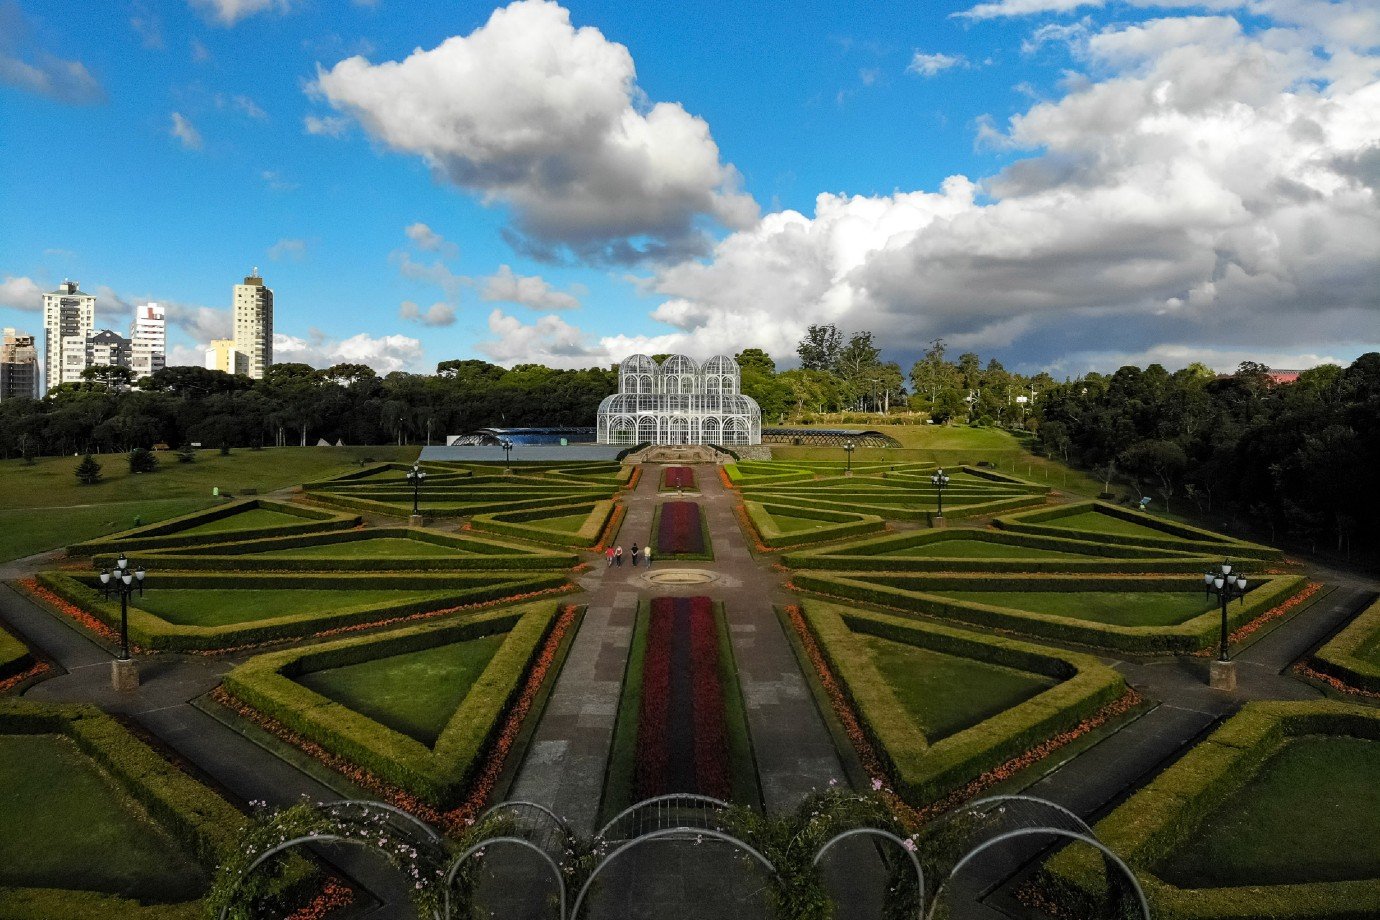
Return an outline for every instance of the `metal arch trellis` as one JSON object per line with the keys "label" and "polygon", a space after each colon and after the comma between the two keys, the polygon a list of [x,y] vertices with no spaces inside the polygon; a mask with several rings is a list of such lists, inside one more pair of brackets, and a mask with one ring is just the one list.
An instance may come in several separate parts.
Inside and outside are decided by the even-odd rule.
{"label": "metal arch trellis", "polygon": [[[557,920],[565,920],[567,892],[561,865],[542,847],[523,837],[501,835],[481,840],[465,849],[453,862],[445,878],[444,900],[445,910],[444,917],[448,920],[452,916],[451,891],[455,878],[463,864],[475,854],[495,845],[504,844],[516,845],[536,853],[548,864],[556,880],[558,895],[558,909]],[[578,910],[578,899],[575,906]]]}
{"label": "metal arch trellis", "polygon": [[[706,829],[720,829],[706,821],[699,823],[687,823],[678,819],[689,810],[691,814],[702,815],[717,814],[732,807],[730,803],[713,797],[689,793],[673,793],[642,800],[624,809],[607,822],[595,836],[596,844],[615,840],[627,840],[636,838],[652,831],[675,830],[694,832]],[[632,834],[614,838],[610,833],[623,821],[650,812],[653,817],[653,824],[649,831],[639,822],[634,824],[636,831]]]}
{"label": "metal arch trellis", "polygon": [[944,814],[929,827],[931,831],[946,824],[959,817],[972,817],[991,806],[1015,802],[1032,804],[1050,808],[1062,814],[1074,822],[1083,833],[1094,836],[1092,829],[1083,819],[1066,807],[1050,800],[1034,796],[1015,794],[1002,794],[987,797],[969,802]]}
{"label": "metal arch trellis", "polygon": [[836,844],[845,839],[856,836],[873,836],[882,838],[894,843],[905,852],[915,872],[918,886],[918,918],[924,918],[925,883],[923,870],[912,841],[908,841],[885,829],[869,827],[857,827],[840,832],[825,842],[815,854],[811,865],[817,866],[829,850]]}

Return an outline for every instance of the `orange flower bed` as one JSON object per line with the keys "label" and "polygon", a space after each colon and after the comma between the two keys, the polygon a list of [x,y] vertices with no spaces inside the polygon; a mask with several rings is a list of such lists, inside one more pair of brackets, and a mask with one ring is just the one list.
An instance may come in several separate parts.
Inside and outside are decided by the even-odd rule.
{"label": "orange flower bed", "polygon": [[561,609],[547,639],[540,650],[516,699],[504,719],[502,726],[490,748],[482,769],[472,782],[463,802],[452,810],[442,811],[424,802],[414,795],[388,783],[239,700],[220,686],[211,693],[215,701],[285,741],[389,803],[450,832],[456,832],[470,825],[483,809],[491,796],[533,703],[548,675],[563,640],[575,621],[577,608],[566,604]]}
{"label": "orange flower bed", "polygon": [[[1280,617],[1306,601],[1324,586],[1320,583],[1308,582],[1303,590],[1231,632],[1228,638],[1228,647],[1240,643],[1268,623]],[[1214,646],[1192,653],[1196,657],[1209,657],[1218,653]]]}
{"label": "orange flower bed", "polygon": [[636,465],[628,482],[623,488],[629,491],[635,490],[639,482],[642,475],[642,468]]}
{"label": "orange flower bed", "polygon": [[324,884],[321,891],[311,902],[289,915],[287,920],[323,920],[335,911],[350,906],[355,901],[355,893],[351,888],[335,878],[330,878]]}
{"label": "orange flower bed", "polygon": [[626,507],[620,502],[616,502],[598,542],[591,550],[600,554],[610,546],[617,533],[626,514]]}
{"label": "orange flower bed", "polygon": [[734,512],[746,537],[752,542],[756,551],[765,554],[776,553],[779,548],[769,547],[761,541],[759,532],[747,514],[745,507],[741,502],[734,506]]}
{"label": "orange flower bed", "polygon": [[[75,621],[85,629],[110,642],[118,643],[120,639],[118,627],[113,627],[81,607],[64,599],[50,590],[38,584],[35,578],[30,577],[19,580],[17,584],[28,594],[56,612]],[[130,643],[131,653],[146,654],[147,650]]]}
{"label": "orange flower bed", "polygon": [[1355,687],[1335,677],[1318,671],[1303,664],[1298,664],[1292,670],[1298,676],[1321,682],[1344,694],[1370,699],[1380,699],[1380,693]]}
{"label": "orange flower bed", "polygon": [[34,665],[22,672],[0,681],[0,695],[28,680],[50,670],[49,666],[42,662],[36,662]]}
{"label": "orange flower bed", "polygon": [[[880,792],[889,805],[907,827],[913,829],[1027,768],[1060,748],[1128,711],[1141,702],[1139,695],[1129,688],[1121,698],[1103,707],[1074,727],[1053,737],[987,772],[942,799],[919,808],[910,805],[891,789],[895,782],[888,782]],[[854,708],[843,692],[797,605],[791,605],[785,608],[837,716],[854,747],[865,771],[874,778],[885,778],[888,772]]]}
{"label": "orange flower bed", "polygon": [[717,468],[718,475],[725,489],[733,489],[734,485],[731,479],[728,475],[724,466],[720,464]]}

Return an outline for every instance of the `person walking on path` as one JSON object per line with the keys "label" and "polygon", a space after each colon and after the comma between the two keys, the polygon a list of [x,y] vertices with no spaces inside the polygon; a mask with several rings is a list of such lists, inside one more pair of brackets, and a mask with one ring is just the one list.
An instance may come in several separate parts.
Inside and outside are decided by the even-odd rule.
{"label": "person walking on path", "polygon": [[647,568],[650,569],[652,562],[652,553],[650,543],[649,543],[644,546],[643,551],[644,560]]}
{"label": "person walking on path", "polygon": [[613,546],[609,546],[605,552],[608,567],[613,567],[615,555],[615,550]]}
{"label": "person walking on path", "polygon": [[621,567],[623,559],[623,548],[619,545],[615,551],[614,560],[616,565]]}
{"label": "person walking on path", "polygon": [[639,561],[640,551],[638,546],[635,542],[631,548],[631,563],[633,567],[637,566]]}

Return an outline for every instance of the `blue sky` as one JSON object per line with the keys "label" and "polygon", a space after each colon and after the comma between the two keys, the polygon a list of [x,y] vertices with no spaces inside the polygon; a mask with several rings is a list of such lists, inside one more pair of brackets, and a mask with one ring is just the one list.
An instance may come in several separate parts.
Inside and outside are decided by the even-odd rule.
{"label": "blue sky", "polygon": [[277,295],[278,360],[363,360],[381,369],[427,370],[453,356],[588,366],[636,349],[706,354],[762,345],[784,360],[807,321],[876,331],[894,358],[907,362],[936,335],[1025,368],[1072,372],[1133,361],[1294,364],[1349,359],[1380,344],[1377,83],[1380,19],[1368,3],[1298,0],[1083,4],[1071,0],[793,5],[788,18],[779,4],[407,3],[396,0],[172,0],[0,3],[0,141],[7,167],[0,175],[0,323],[38,332],[37,292],[72,277],[100,296],[98,324],[124,328],[129,302],[172,302],[174,358],[185,360],[227,324],[231,285],[257,265]]}

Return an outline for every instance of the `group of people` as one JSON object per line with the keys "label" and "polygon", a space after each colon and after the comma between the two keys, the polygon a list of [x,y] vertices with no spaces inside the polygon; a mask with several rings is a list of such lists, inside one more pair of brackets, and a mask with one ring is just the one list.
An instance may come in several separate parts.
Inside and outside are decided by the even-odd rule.
{"label": "group of people", "polygon": [[[649,569],[652,563],[652,551],[649,543],[639,550],[638,544],[633,543],[630,553],[632,566],[637,567],[640,557]],[[605,549],[605,554],[609,567],[622,566],[625,553],[622,545]]]}

